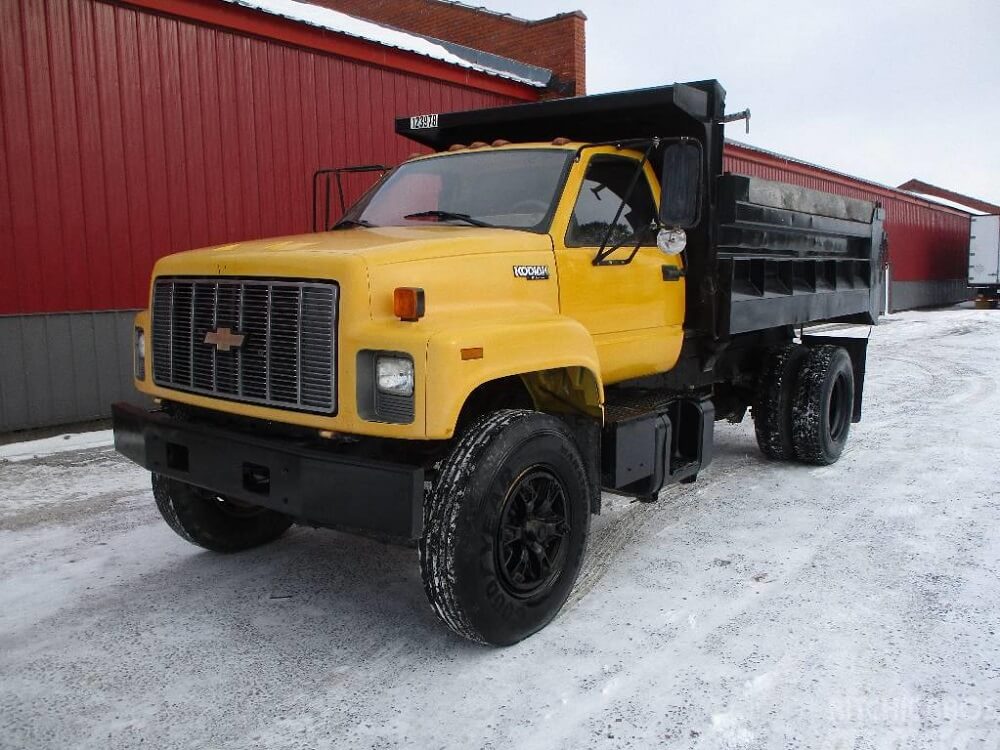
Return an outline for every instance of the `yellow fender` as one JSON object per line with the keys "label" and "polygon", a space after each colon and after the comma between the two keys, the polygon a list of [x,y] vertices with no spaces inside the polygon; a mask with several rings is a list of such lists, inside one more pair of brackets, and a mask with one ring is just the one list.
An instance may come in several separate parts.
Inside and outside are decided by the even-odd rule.
{"label": "yellow fender", "polygon": [[537,403],[541,393],[550,392],[554,399],[599,417],[602,413],[604,394],[599,362],[593,338],[579,322],[561,315],[511,319],[504,323],[471,322],[467,325],[451,326],[432,335],[427,342],[425,400],[426,436],[431,439],[444,439],[452,437],[461,410],[470,394],[480,385],[509,376],[523,376]]}

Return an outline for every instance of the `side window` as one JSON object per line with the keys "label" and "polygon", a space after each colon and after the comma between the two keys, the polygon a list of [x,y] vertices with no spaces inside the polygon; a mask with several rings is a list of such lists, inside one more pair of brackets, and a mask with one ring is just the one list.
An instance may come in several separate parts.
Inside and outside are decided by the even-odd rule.
{"label": "side window", "polygon": [[[600,246],[604,239],[638,167],[637,160],[618,156],[595,156],[588,166],[567,232],[566,241],[567,246]],[[655,231],[651,228],[656,215],[656,210],[648,179],[642,174],[611,233],[608,243],[615,245],[655,244]]]}

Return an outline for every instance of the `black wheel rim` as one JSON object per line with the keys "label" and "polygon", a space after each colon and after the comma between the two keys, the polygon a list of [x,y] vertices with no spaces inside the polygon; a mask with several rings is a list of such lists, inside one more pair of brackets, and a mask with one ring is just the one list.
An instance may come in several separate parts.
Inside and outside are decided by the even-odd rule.
{"label": "black wheel rim", "polygon": [[848,403],[848,383],[845,375],[841,372],[835,379],[831,393],[828,414],[829,433],[831,440],[838,443],[843,440],[846,435],[849,426],[852,409],[852,405]]}
{"label": "black wheel rim", "polygon": [[571,526],[570,507],[565,489],[559,479],[549,470],[543,467],[533,467],[522,474],[512,485],[507,494],[501,511],[496,543],[496,560],[501,584],[508,593],[518,598],[528,598],[550,588],[563,572],[569,544],[568,538]]}

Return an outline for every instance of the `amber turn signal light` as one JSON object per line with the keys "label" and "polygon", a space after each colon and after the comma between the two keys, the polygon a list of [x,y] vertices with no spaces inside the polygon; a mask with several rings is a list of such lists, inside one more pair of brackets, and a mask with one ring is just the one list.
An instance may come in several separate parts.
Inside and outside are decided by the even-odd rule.
{"label": "amber turn signal light", "polygon": [[393,308],[395,316],[405,322],[415,322],[425,315],[425,296],[423,288],[407,287],[401,287],[394,290]]}

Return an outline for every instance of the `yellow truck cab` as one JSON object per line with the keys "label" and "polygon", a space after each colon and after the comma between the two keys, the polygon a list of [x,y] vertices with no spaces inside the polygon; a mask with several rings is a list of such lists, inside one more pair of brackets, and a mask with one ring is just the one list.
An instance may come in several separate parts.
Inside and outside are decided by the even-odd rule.
{"label": "yellow truck cab", "polygon": [[294,522],[349,530],[417,544],[426,594],[443,622],[466,638],[497,645],[514,643],[546,625],[563,605],[581,565],[591,514],[600,511],[602,489],[649,501],[668,483],[693,481],[710,460],[714,419],[739,419],[752,407],[759,446],[768,458],[826,464],[835,462],[860,411],[866,340],[805,336],[802,325],[829,321],[876,322],[880,212],[871,204],[720,172],[725,91],[713,81],[471,112],[419,115],[397,121],[397,132],[433,150],[389,170],[346,214],[314,233],[177,253],[156,263],[147,310],[136,316],[135,387],[158,402],[154,411],[119,403],[113,409],[117,450],[151,471],[155,501],[168,524],[184,538],[214,551],[233,552],[275,540]]}

